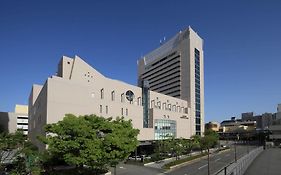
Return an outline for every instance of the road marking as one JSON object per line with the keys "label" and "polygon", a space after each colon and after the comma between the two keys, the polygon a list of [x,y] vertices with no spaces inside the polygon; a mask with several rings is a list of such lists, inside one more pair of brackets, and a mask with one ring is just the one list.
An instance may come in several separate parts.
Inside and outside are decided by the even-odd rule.
{"label": "road marking", "polygon": [[207,166],[209,164],[206,164],[198,168],[199,170]]}
{"label": "road marking", "polygon": [[122,169],[127,169],[125,168],[121,166],[121,167],[118,168]]}
{"label": "road marking", "polygon": [[216,162],[222,158],[219,158],[214,161]]}

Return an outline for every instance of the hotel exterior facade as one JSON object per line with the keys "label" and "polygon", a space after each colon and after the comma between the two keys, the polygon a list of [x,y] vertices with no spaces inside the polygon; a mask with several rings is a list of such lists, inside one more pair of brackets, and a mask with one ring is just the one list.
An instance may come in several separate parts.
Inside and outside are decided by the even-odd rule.
{"label": "hotel exterior facade", "polygon": [[64,115],[69,113],[77,115],[95,114],[106,118],[111,117],[115,118],[123,116],[127,120],[131,119],[134,128],[141,130],[138,139],[142,144],[153,140],[165,139],[168,136],[173,136],[177,138],[189,138],[194,134],[193,127],[193,119],[190,118],[190,105],[188,101],[152,91],[145,85],[141,87],[134,86],[120,81],[111,79],[104,76],[77,56],[73,58],[63,56],[58,66],[57,74],[48,78],[43,85],[33,85],[29,98],[29,137],[32,142],[37,145],[41,150],[47,147],[36,139],[38,135],[45,135],[43,128],[46,124],[55,123],[63,119]]}
{"label": "hotel exterior facade", "polygon": [[204,64],[203,45],[203,41],[198,34],[189,27],[188,28],[180,32],[159,47],[138,60],[138,84],[141,88],[144,82],[149,85],[150,90],[171,96],[187,101],[188,101],[188,108],[190,108],[189,116],[192,124],[191,127],[192,134],[202,135],[204,131]]}

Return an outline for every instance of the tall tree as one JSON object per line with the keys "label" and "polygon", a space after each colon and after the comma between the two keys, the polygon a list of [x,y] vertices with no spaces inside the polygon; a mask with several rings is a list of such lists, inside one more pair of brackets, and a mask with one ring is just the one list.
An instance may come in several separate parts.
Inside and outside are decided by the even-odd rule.
{"label": "tall tree", "polygon": [[62,121],[54,124],[50,124],[46,125],[45,130],[47,132],[47,136],[41,139],[44,143],[48,144],[48,151],[53,155],[60,156],[64,161],[70,165],[75,165],[78,167],[85,165],[95,170],[104,169],[110,166],[116,166],[121,161],[127,158],[131,152],[135,150],[138,144],[137,137],[139,131],[133,128],[131,121],[127,121],[122,118],[117,118],[115,121],[110,118],[106,119],[95,115],[88,115],[76,117],[75,115],[67,114]]}
{"label": "tall tree", "polygon": [[[24,143],[25,141],[25,137],[24,137],[22,132],[18,131],[14,133],[8,133],[4,132],[0,133],[0,159],[1,165],[3,164],[12,163],[16,158],[23,148]],[[2,168],[4,167],[2,166],[1,166]]]}

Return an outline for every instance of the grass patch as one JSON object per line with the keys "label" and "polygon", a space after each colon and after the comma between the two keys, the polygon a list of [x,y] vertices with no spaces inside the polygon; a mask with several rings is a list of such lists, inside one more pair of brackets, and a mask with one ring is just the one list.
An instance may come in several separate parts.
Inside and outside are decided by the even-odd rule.
{"label": "grass patch", "polygon": [[198,155],[192,156],[186,158],[173,161],[164,165],[163,168],[166,169],[170,169],[170,167],[183,163],[199,158],[204,156],[208,154],[207,152],[203,153]]}

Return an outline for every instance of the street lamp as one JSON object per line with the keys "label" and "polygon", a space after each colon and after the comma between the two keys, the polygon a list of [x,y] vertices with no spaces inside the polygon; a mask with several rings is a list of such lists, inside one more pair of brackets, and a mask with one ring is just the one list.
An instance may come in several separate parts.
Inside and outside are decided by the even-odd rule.
{"label": "street lamp", "polygon": [[249,137],[250,139],[250,133],[248,131],[247,136],[247,154],[249,154],[249,148],[250,142]]}
{"label": "street lamp", "polygon": [[235,153],[235,162],[237,162],[237,150],[236,145],[239,139],[239,134],[236,135],[237,139],[234,143]]}
{"label": "street lamp", "polygon": [[210,175],[210,160],[209,149],[209,145],[208,147],[208,175]]}

